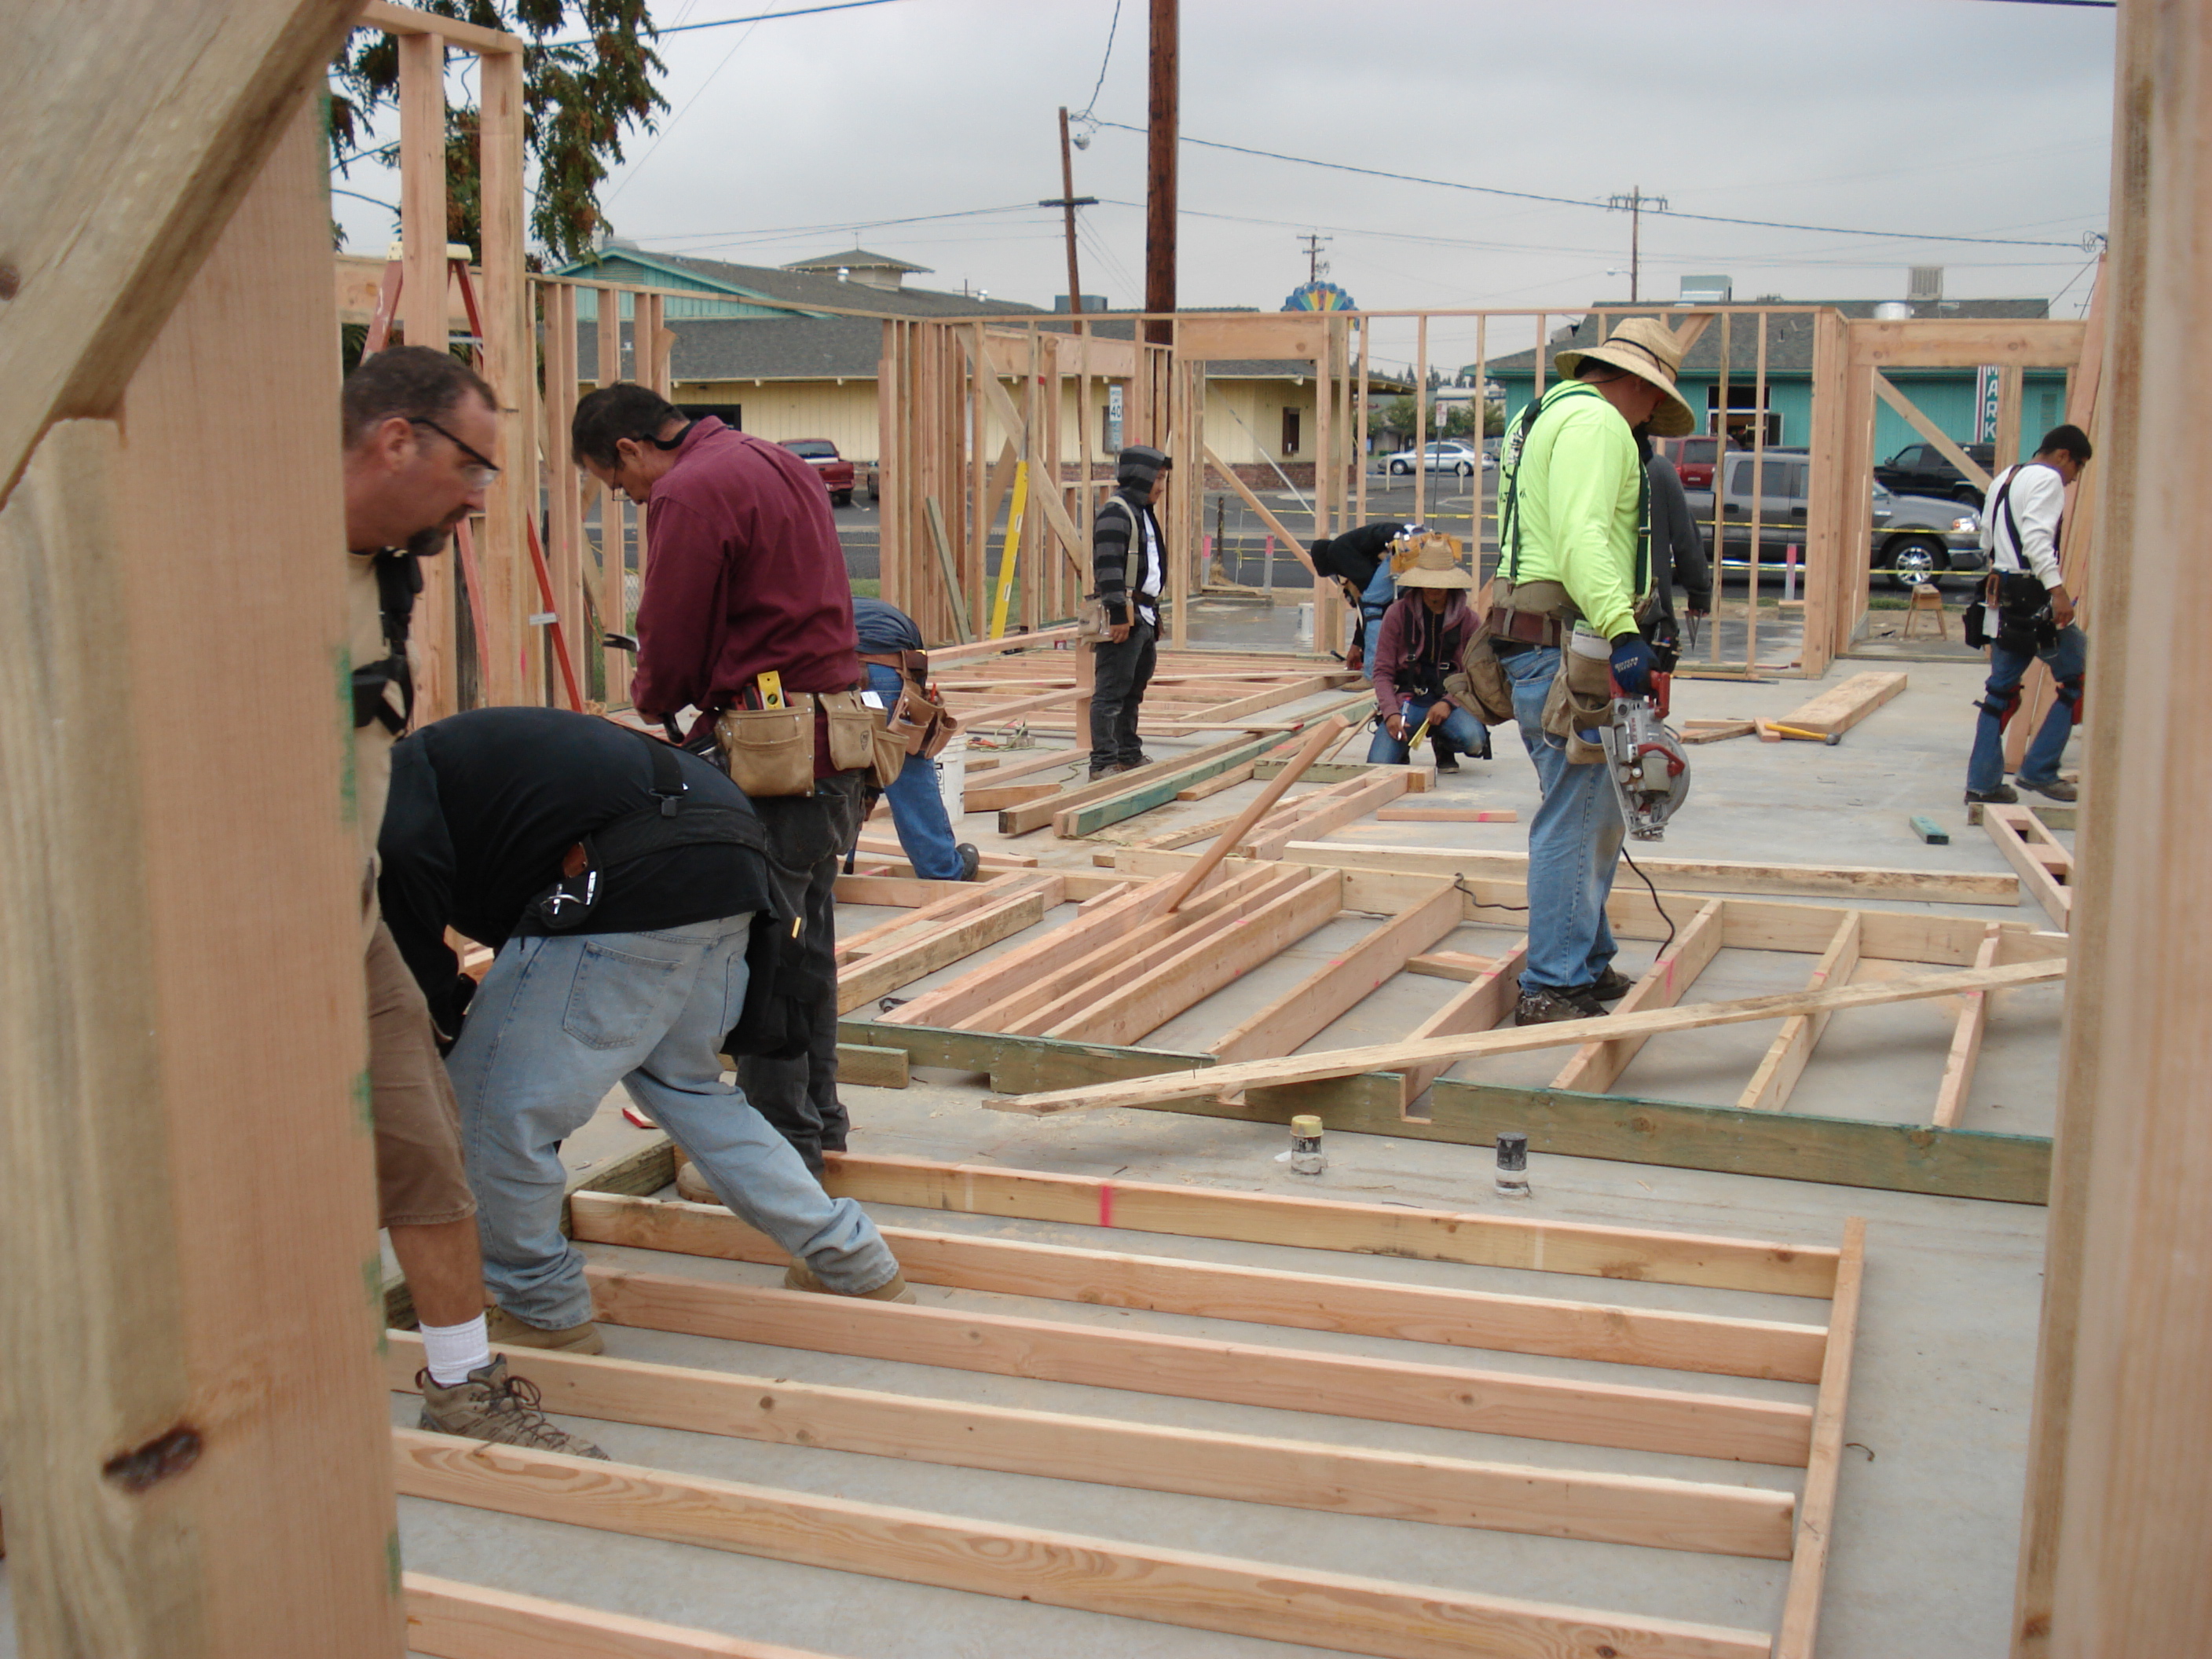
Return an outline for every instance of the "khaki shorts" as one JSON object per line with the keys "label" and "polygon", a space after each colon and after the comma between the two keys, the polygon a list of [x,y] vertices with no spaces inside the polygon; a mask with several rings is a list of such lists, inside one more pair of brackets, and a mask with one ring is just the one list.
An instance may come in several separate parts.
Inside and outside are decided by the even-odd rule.
{"label": "khaki shorts", "polygon": [[369,1066],[381,1224],[386,1226],[438,1224],[465,1219],[477,1208],[466,1179],[460,1143],[457,1102],[436,1044],[428,1006],[385,923],[377,921],[365,956],[368,1003]]}

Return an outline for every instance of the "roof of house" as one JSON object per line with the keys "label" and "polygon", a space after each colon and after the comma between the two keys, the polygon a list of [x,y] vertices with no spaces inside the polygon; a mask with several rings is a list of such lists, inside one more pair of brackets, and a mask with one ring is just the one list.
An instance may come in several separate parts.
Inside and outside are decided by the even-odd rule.
{"label": "roof of house", "polygon": [[827,276],[811,270],[742,265],[715,260],[646,251],[625,245],[610,245],[607,248],[553,274],[591,281],[602,265],[630,263],[641,268],[705,281],[734,297],[778,300],[803,307],[814,306],[879,314],[918,317],[1001,314],[1036,312],[1039,307],[975,295],[952,294],[909,287],[891,290],[836,278],[834,264]]}
{"label": "roof of house", "polygon": [[[1767,374],[1801,376],[1811,373],[1814,337],[1814,317],[1809,312],[1771,313],[1766,319]],[[2039,298],[1912,302],[1911,313],[1917,319],[2044,319],[2049,316],[2049,301]],[[1738,315],[1727,328],[1729,376],[1752,378],[1757,372],[1759,331],[1752,319]],[[1557,331],[1545,349],[1547,366],[1559,352],[1595,344],[1624,314],[1616,312],[1609,319],[1585,314],[1570,329]],[[1687,375],[1711,375],[1719,369],[1723,329],[1718,319],[1707,327],[1686,357],[1681,372]],[[1872,319],[1881,301],[1868,300],[1790,301],[1787,303],[1836,309],[1851,319]],[[1526,350],[1487,361],[1489,374],[1528,375],[1533,368],[1534,352]],[[1632,314],[1653,315],[1670,323],[1680,307],[1655,307]],[[1468,364],[1461,372],[1471,375],[1475,366]]]}
{"label": "roof of house", "polygon": [[788,263],[783,269],[794,271],[820,270],[833,273],[840,268],[856,270],[863,269],[891,270],[902,273],[931,274],[931,269],[856,247],[844,252]]}

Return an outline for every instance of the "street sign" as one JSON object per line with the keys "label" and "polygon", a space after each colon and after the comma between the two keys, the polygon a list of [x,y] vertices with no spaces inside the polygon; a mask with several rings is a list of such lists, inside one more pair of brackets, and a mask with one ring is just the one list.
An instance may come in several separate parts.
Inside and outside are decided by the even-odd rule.
{"label": "street sign", "polygon": [[[2001,371],[1998,367],[1984,365],[1977,369],[1977,422],[1976,442],[1993,442],[1996,436],[1999,418]],[[2008,458],[1999,457],[1999,465],[2009,464]]]}

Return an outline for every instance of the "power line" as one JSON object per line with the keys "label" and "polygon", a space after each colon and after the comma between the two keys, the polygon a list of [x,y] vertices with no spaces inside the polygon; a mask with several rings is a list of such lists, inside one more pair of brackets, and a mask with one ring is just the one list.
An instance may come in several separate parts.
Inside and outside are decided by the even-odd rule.
{"label": "power line", "polygon": [[639,236],[637,241],[663,243],[690,240],[696,241],[736,242],[773,240],[787,236],[821,234],[832,231],[868,229],[1019,211],[1036,212],[1034,203],[1025,201],[1000,206],[921,216],[915,216],[866,221],[844,219],[821,224],[707,233],[687,233]]}
{"label": "power line", "polygon": [[[798,9],[672,26],[653,31],[656,39],[677,33],[828,13],[895,3],[894,0],[836,0],[836,3],[826,3]],[[537,43],[546,47],[588,46],[593,43],[592,36],[577,40]]]}
{"label": "power line", "polygon": [[[1370,177],[1497,197],[1609,211],[1605,203],[1439,179],[1308,158],[1182,135],[1181,143],[1218,150]],[[1817,234],[1866,236],[1888,240],[2042,247],[2079,247],[2080,243],[1913,233],[1894,233],[1671,211],[1667,216],[1685,220]],[[1097,125],[1142,134],[1147,130],[1118,122],[1099,121]]]}
{"label": "power line", "polygon": [[1093,91],[1081,112],[1081,117],[1087,118],[1091,116],[1103,84],[1118,29],[1118,21],[1123,0],[1115,0],[1106,48]]}

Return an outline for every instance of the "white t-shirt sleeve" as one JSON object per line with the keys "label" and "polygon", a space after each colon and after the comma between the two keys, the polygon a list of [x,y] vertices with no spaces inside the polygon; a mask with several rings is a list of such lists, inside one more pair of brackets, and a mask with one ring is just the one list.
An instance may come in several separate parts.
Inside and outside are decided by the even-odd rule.
{"label": "white t-shirt sleeve", "polygon": [[2023,465],[2015,474],[2009,499],[2019,529],[2021,555],[2028,568],[2047,588],[2060,586],[2063,581],[2057,553],[2057,537],[2064,505],[2064,483],[2056,471],[2045,465]]}

